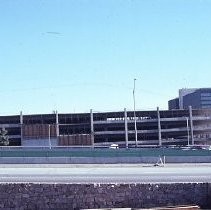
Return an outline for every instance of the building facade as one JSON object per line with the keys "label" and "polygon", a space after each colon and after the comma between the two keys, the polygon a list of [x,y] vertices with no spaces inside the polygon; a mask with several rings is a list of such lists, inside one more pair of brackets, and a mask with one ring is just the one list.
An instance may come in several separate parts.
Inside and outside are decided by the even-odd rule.
{"label": "building facade", "polygon": [[[10,142],[10,146],[44,146],[48,147],[61,146],[88,146],[92,147],[97,146],[107,146],[116,143],[123,147],[131,147],[136,145],[140,146],[149,145],[172,145],[179,144],[183,145],[192,144],[207,144],[211,141],[210,137],[211,129],[211,110],[207,109],[192,109],[190,106],[189,109],[177,110],[159,110],[159,109],[152,111],[136,111],[136,120],[135,120],[133,111],[105,112],[76,113],[72,114],[71,113],[63,114],[60,113],[48,114],[23,115],[23,114],[12,116],[0,116],[0,129],[5,128],[8,132]],[[135,137],[137,132],[137,140]]]}
{"label": "building facade", "polygon": [[179,92],[179,97],[171,100],[168,103],[169,110],[176,109],[188,109],[189,105],[190,106],[194,109],[211,109],[211,88],[201,88],[197,89],[180,89]]}
{"label": "building facade", "polygon": [[168,106],[169,110],[178,109],[179,109],[179,98],[176,98],[168,101]]}

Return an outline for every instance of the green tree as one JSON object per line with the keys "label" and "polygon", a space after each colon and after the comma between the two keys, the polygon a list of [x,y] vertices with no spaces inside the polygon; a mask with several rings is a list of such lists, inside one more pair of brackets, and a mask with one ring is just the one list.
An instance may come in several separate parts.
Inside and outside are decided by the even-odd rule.
{"label": "green tree", "polygon": [[0,129],[0,146],[8,146],[9,144],[9,137],[7,135],[8,131],[4,128],[3,127],[1,131]]}

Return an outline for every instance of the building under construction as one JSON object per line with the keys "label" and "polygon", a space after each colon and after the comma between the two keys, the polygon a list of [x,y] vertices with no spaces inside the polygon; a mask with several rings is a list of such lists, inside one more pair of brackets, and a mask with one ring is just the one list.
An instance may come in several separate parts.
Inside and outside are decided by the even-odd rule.
{"label": "building under construction", "polygon": [[56,112],[52,114],[46,114],[24,115],[23,114],[12,116],[0,116],[0,129],[5,128],[8,132],[11,146],[59,146],[107,146],[114,143],[124,147],[129,147],[149,145],[156,145],[160,146],[165,145],[174,145],[179,144],[183,145],[194,144],[210,144],[211,140],[211,109],[193,109],[190,107],[186,110],[168,110],[138,111],[134,112],[125,110],[117,112],[93,112],[92,110],[88,113],[60,114]]}

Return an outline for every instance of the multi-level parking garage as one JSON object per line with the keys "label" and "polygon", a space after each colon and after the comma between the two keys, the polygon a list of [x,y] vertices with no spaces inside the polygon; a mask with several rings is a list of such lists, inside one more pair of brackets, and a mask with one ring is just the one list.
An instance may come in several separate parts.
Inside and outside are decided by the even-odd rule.
{"label": "multi-level parking garage", "polygon": [[[209,143],[210,134],[211,130],[211,110],[192,110],[191,108],[188,110],[182,110],[160,111],[158,109],[154,111],[139,111],[135,113],[136,116],[137,134],[138,145],[147,145],[151,144],[155,145],[170,144],[187,144],[191,144],[200,143],[205,144]],[[134,112],[123,112],[101,113],[93,113],[94,135],[95,143],[110,142],[117,142],[121,145],[123,139],[125,140],[125,144],[135,144],[135,127]]]}
{"label": "multi-level parking garage", "polygon": [[24,115],[22,114],[14,116],[0,116],[0,128],[5,128],[8,132],[10,140],[10,145],[37,146],[65,146],[98,146],[109,145],[114,142],[123,146],[146,145],[183,144],[181,145],[194,144],[209,144],[209,140],[211,143],[211,110],[195,110],[190,107],[189,110],[159,110],[159,109],[152,111],[136,111],[134,116],[134,111],[104,112],[77,113],[71,114],[62,114],[58,113],[48,114]]}

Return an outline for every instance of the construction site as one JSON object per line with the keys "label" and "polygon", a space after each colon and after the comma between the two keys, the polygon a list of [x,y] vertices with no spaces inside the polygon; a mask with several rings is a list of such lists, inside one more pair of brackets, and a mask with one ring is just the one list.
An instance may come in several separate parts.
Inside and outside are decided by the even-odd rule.
{"label": "construction site", "polygon": [[159,110],[159,108],[152,111],[129,111],[125,110],[117,112],[95,112],[90,109],[90,113],[60,113],[56,112],[52,114],[44,114],[24,115],[22,112],[18,115],[10,116],[0,116],[0,128],[8,130],[8,135],[10,142],[9,146],[48,146],[52,147],[61,146],[88,146],[93,147],[108,146],[115,143],[122,147],[147,146],[151,145],[155,146],[170,145],[181,145],[210,144],[211,140],[211,110],[207,109],[193,109],[190,107],[186,110]]}

